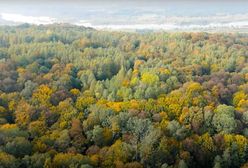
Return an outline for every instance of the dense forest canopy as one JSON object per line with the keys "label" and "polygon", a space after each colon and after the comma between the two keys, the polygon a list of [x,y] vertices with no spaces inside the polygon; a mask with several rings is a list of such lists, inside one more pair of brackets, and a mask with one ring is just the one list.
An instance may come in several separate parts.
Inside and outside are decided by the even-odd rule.
{"label": "dense forest canopy", "polygon": [[248,34],[202,33],[137,33],[97,31],[92,29],[67,25],[32,26],[25,24],[15,27],[6,26],[0,28],[0,167],[7,168],[27,167],[42,168],[66,167],[75,168],[109,167],[126,168],[137,168],[148,167],[153,168],[194,167],[248,167]]}

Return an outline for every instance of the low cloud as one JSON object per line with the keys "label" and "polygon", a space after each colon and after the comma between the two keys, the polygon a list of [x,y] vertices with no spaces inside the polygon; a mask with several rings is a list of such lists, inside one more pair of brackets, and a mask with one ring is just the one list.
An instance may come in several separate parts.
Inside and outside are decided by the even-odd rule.
{"label": "low cloud", "polygon": [[248,28],[248,22],[240,22],[220,23],[212,23],[203,25],[197,24],[180,25],[174,24],[138,24],[118,25],[111,24],[101,25],[94,25],[88,22],[87,23],[79,22],[81,23],[77,23],[76,25],[88,27],[92,27],[96,29],[103,30],[140,30],[144,29],[157,30],[197,30],[218,29],[222,29],[220,28],[226,29],[224,28],[233,29]]}
{"label": "low cloud", "polygon": [[57,19],[45,16],[33,17],[35,16],[25,16],[20,14],[6,13],[2,13],[0,14],[2,19],[6,21],[17,23],[26,23],[38,25],[42,24],[46,25],[47,24],[52,24],[58,22],[58,20]]}
{"label": "low cloud", "polygon": [[17,24],[26,23],[38,25],[44,25],[56,23],[63,23],[68,22],[68,23],[80,26],[90,27],[101,30],[140,30],[144,29],[157,30],[198,30],[202,31],[210,29],[237,29],[248,28],[248,14],[223,15],[191,17],[189,16],[173,16],[167,17],[163,15],[155,14],[145,14],[129,16],[128,19],[124,16],[114,16],[110,18],[102,16],[97,17],[97,19],[91,18],[77,21],[77,17],[71,20],[64,21],[67,19],[66,18],[60,19],[52,17],[46,16],[28,16],[20,14],[12,13],[1,13],[0,15],[2,20]]}

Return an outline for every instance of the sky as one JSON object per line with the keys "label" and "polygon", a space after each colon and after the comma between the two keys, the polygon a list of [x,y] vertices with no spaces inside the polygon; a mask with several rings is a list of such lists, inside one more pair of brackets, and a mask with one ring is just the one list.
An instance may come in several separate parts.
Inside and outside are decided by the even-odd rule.
{"label": "sky", "polygon": [[68,23],[81,26],[92,27],[98,29],[120,30],[127,29],[141,29],[164,30],[187,30],[226,29],[244,29],[248,28],[248,1],[236,0],[237,1],[213,0],[204,1],[196,0],[155,0],[151,1],[145,0],[77,0],[45,0],[41,1],[21,0],[0,0],[0,25],[13,25],[25,23],[36,24]]}

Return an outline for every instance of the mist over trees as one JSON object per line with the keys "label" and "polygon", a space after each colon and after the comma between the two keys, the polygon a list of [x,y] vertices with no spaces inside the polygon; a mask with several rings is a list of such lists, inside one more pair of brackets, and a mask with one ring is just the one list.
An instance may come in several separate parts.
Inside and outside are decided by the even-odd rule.
{"label": "mist over trees", "polygon": [[67,25],[32,26],[25,24],[15,27],[6,26],[0,28],[0,167],[7,168],[31,167],[40,168],[64,167],[79,168],[107,167],[128,168],[156,167],[160,168],[187,167],[248,167],[248,161],[248,54],[248,34],[172,33],[133,33],[97,31],[92,29]]}

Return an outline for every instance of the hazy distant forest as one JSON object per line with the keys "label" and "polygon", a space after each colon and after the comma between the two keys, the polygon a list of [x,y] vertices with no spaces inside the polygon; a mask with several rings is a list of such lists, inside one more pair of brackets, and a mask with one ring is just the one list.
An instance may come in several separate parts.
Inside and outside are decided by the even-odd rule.
{"label": "hazy distant forest", "polygon": [[0,168],[7,168],[114,168],[178,168],[229,168],[248,168],[248,34],[224,33],[138,33],[97,31],[88,28],[66,25],[32,26],[26,24],[15,27],[7,26],[0,28]]}

